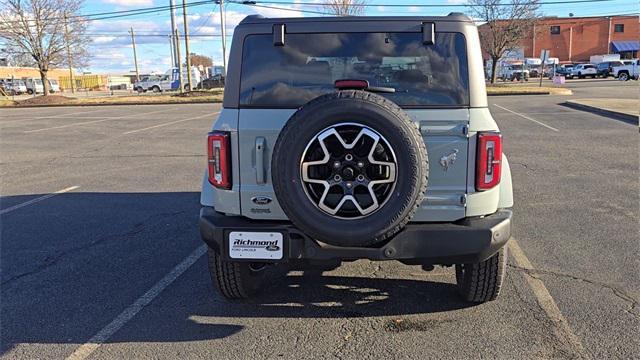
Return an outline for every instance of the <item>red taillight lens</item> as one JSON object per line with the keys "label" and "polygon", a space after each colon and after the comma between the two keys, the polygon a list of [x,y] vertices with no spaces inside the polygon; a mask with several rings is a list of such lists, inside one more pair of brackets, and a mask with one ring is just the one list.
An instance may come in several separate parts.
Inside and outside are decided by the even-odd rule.
{"label": "red taillight lens", "polygon": [[492,188],[499,184],[501,175],[502,155],[502,138],[500,133],[479,133],[478,138],[478,145],[476,171],[476,189],[479,191],[487,190]]}
{"label": "red taillight lens", "polygon": [[208,134],[207,150],[208,156],[208,178],[210,183],[217,188],[230,189],[231,187],[231,172],[230,135],[226,132],[212,132]]}

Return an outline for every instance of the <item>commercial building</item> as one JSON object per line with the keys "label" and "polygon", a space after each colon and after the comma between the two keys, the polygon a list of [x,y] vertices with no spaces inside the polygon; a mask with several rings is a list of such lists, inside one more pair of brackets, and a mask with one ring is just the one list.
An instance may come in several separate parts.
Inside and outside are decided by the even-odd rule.
{"label": "commercial building", "polygon": [[[31,78],[40,79],[40,73],[37,68],[4,66],[0,66],[0,79],[8,79],[12,78],[18,79]],[[48,72],[48,78],[52,80],[59,80],[60,77],[69,75],[69,69],[50,69]]]}
{"label": "commercial building", "polygon": [[[530,34],[521,41],[520,48],[524,57],[539,58],[541,50],[546,49],[550,50],[550,57],[558,58],[561,62],[582,62],[589,61],[590,56],[595,55],[618,53],[622,59],[637,58],[640,47],[639,16],[628,16],[618,15],[616,16],[586,17],[547,17],[540,20],[532,30]],[[481,30],[485,25],[480,26]],[[489,57],[485,53],[485,58]]]}

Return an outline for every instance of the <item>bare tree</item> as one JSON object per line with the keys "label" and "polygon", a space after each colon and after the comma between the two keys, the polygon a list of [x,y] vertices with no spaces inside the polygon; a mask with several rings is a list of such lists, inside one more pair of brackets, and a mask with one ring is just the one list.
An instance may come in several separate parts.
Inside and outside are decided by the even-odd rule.
{"label": "bare tree", "polygon": [[326,12],[334,15],[341,16],[355,16],[363,14],[368,0],[328,0],[324,2],[323,7]]}
{"label": "bare tree", "polygon": [[483,50],[488,54],[492,61],[491,78],[491,83],[495,83],[497,77],[496,70],[498,62],[507,52],[517,47],[524,38],[531,34],[533,27],[540,15],[539,11],[540,7],[539,0],[469,0],[470,10],[471,15],[478,21],[484,22],[479,28],[479,34]]}
{"label": "bare tree", "polygon": [[89,40],[84,34],[86,29],[86,22],[78,14],[84,0],[0,0],[0,38],[5,39],[6,46],[15,56],[28,55],[39,70],[44,89],[44,95],[48,95],[50,88],[47,76],[50,67],[68,65],[69,59],[75,67],[82,66],[86,63]]}
{"label": "bare tree", "polygon": [[191,53],[190,55],[190,59],[192,66],[196,66],[196,67],[200,66],[204,67],[204,68],[213,66],[213,62],[211,58],[207,56],[195,54],[196,53]]}

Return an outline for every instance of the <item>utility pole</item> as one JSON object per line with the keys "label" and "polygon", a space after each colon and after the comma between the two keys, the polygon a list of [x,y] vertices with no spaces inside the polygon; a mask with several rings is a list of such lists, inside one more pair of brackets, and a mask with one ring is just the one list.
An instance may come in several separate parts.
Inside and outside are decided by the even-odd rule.
{"label": "utility pole", "polygon": [[140,80],[139,75],[138,63],[137,58],[136,46],[134,32],[133,28],[131,26],[130,30],[132,43],[134,59],[135,68],[136,76],[136,80],[138,81]]}
{"label": "utility pole", "polygon": [[532,45],[532,53],[531,57],[534,58],[536,53],[535,51],[536,41],[536,25],[534,22],[533,27]]}
{"label": "utility pole", "polygon": [[569,61],[572,61],[572,52],[573,34],[573,26],[570,26],[569,39],[569,46],[568,53]]}
{"label": "utility pole", "polygon": [[610,54],[611,52],[611,33],[612,21],[612,17],[609,17],[608,20],[609,20],[608,27],[608,31],[607,50],[607,54]]}
{"label": "utility pole", "polygon": [[182,0],[183,14],[184,31],[185,41],[186,63],[187,71],[188,91],[190,91],[193,87],[191,75],[191,67],[190,54],[189,41],[188,22],[186,4],[187,0]]}
{"label": "utility pole", "polygon": [[[176,51],[178,66],[179,81],[179,85],[180,93],[184,93],[183,79],[182,76],[182,64],[180,56],[180,48],[179,41],[176,41]],[[174,35],[176,39],[179,39],[179,34],[178,29],[175,29]]]}
{"label": "utility pole", "polygon": [[176,22],[176,9],[175,0],[170,0],[171,28],[172,50],[172,60],[173,58],[172,65],[174,67],[178,67],[178,63],[180,60],[177,54],[177,50],[176,43],[180,40],[174,36],[175,30],[177,29]]}
{"label": "utility pole", "polygon": [[226,51],[226,29],[224,9],[224,2],[223,0],[219,0],[218,2],[220,10],[221,22],[221,34],[222,52],[223,70],[222,75],[226,77],[227,66]]}
{"label": "utility pole", "polygon": [[65,13],[64,17],[65,25],[65,39],[67,54],[67,60],[69,67],[69,72],[70,82],[71,92],[75,94],[75,80],[73,74],[72,64],[72,60],[69,42],[68,23],[68,17],[66,13]]}
{"label": "utility pole", "polygon": [[174,44],[173,35],[168,35],[168,37],[170,44],[170,48],[171,66],[174,67],[175,67],[174,48]]}

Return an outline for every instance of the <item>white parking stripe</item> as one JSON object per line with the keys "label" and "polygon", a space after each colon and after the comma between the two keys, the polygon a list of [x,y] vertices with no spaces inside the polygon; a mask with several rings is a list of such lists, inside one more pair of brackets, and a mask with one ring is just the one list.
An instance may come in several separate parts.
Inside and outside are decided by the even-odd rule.
{"label": "white parking stripe", "polygon": [[555,128],[544,123],[522,114],[516,112],[499,105],[495,104],[494,105],[494,106],[514,114],[523,118],[531,121],[547,128],[554,131],[559,132],[559,130]]}
{"label": "white parking stripe", "polygon": [[524,273],[525,279],[532,290],[540,307],[551,321],[554,327],[554,331],[557,338],[571,347],[579,359],[589,359],[590,357],[584,348],[579,338],[574,334],[565,318],[560,311],[556,303],[541,279],[533,275],[535,269],[520,247],[516,239],[512,238],[508,242],[509,251],[515,261],[517,266],[530,271]]}
{"label": "white parking stripe", "polygon": [[[33,120],[45,119],[64,118],[68,116],[74,115],[87,114],[106,110],[104,109],[97,109],[95,110],[91,110],[87,111],[70,113],[54,115],[46,116],[41,116],[28,118],[20,119],[5,121],[0,121],[0,125],[11,124],[11,123],[22,122]],[[86,118],[84,117],[79,117],[82,118]]]}
{"label": "white parking stripe", "polygon": [[145,307],[149,304],[166,288],[170,285],[202,256],[206,253],[206,245],[201,245],[171,271],[132,304],[125,309],[108,324],[97,333],[84,344],[79,347],[71,354],[67,358],[67,360],[78,360],[85,359],[134,317]]}
{"label": "white parking stripe", "polygon": [[135,133],[152,129],[166,126],[182,122],[199,119],[206,117],[212,117],[218,114],[220,112],[217,112],[213,113],[209,113],[199,116],[183,119],[166,123],[156,125],[140,129],[124,132],[123,135]]}
{"label": "white parking stripe", "polygon": [[132,113],[132,114],[115,117],[104,118],[97,120],[82,122],[69,124],[58,126],[24,131],[24,133],[32,133],[51,130],[71,127],[76,126],[96,123],[118,119],[122,119],[132,117],[138,117],[158,113],[165,112],[168,110],[160,110],[151,112],[143,113]]}
{"label": "white parking stripe", "polygon": [[2,215],[21,208],[41,201],[48,199],[57,195],[72,191],[80,187],[78,186],[73,186],[57,191],[53,193],[42,196],[28,201],[20,204],[18,204],[2,210],[0,210],[0,215]]}

